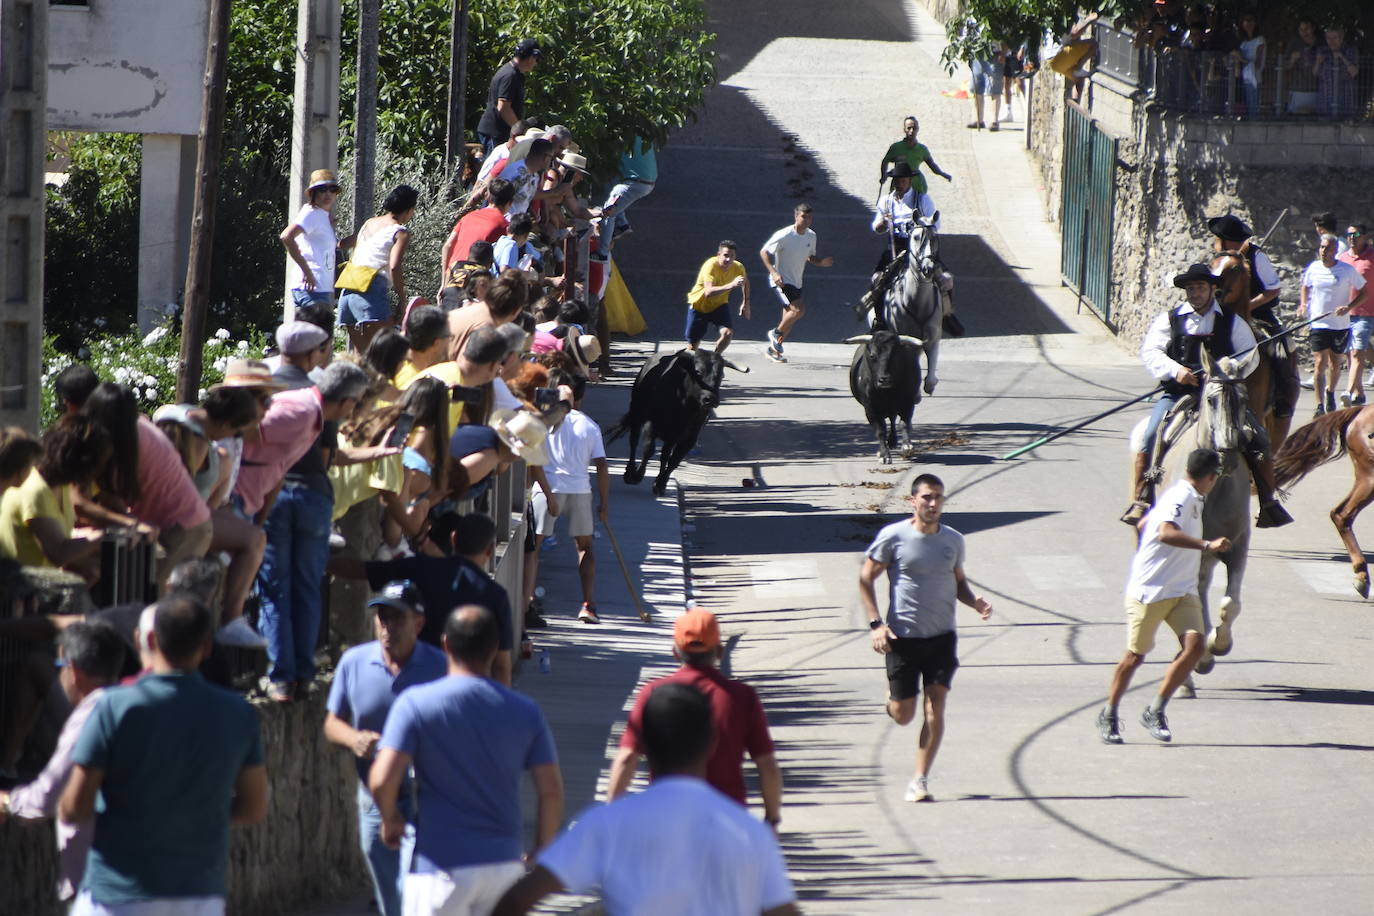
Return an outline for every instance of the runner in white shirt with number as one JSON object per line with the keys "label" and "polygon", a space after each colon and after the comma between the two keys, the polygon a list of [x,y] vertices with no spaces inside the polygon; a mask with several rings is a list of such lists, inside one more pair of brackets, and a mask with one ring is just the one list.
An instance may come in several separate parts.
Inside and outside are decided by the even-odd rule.
{"label": "runner in white shirt with number", "polygon": [[[1206,495],[1215,487],[1222,467],[1221,455],[1213,449],[1197,448],[1188,455],[1185,477],[1165,490],[1140,524],[1140,545],[1133,559],[1125,599],[1128,629],[1127,650],[1113,673],[1108,702],[1096,721],[1101,739],[1108,744],[1122,744],[1118,708],[1134,673],[1153,646],[1155,633],[1161,623],[1167,623],[1182,643],[1182,650],[1167,670],[1156,697],[1141,715],[1141,722],[1155,739],[1167,742],[1172,738],[1164,712],[1165,704],[1194,668],[1204,649],[1202,607],[1198,592],[1201,552],[1224,553],[1232,547],[1227,537],[1204,541],[1202,516]],[[1218,637],[1217,651],[1230,651],[1222,648]]]}

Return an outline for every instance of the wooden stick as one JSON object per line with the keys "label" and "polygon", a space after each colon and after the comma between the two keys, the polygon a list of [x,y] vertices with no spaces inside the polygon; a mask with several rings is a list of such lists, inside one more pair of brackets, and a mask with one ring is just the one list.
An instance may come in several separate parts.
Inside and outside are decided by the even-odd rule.
{"label": "wooden stick", "polygon": [[639,618],[643,622],[649,622],[650,614],[644,606],[634,584],[615,535],[608,521],[603,521],[603,525],[608,535],[615,555],[625,580],[626,585],[635,603]]}

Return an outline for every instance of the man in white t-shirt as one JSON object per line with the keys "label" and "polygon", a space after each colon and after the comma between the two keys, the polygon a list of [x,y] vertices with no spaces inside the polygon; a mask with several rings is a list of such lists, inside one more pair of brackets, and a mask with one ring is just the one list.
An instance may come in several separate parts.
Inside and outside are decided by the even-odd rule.
{"label": "man in white t-shirt", "polygon": [[[1301,308],[1312,320],[1309,340],[1314,358],[1314,384],[1317,400],[1315,415],[1337,410],[1335,392],[1341,369],[1340,358],[1348,348],[1351,309],[1362,305],[1367,295],[1365,278],[1349,263],[1338,260],[1337,238],[1330,234],[1322,234],[1316,259],[1304,271],[1301,287]],[[1358,363],[1352,371],[1358,373]]]}
{"label": "man in white t-shirt", "polygon": [[649,789],[589,810],[538,855],[536,867],[506,892],[493,911],[493,916],[524,916],[544,897],[564,891],[579,893],[599,892],[609,915],[673,913],[683,916],[795,916],[800,913],[777,841],[769,827],[704,781],[713,740],[710,703],[696,688],[682,683],[658,686],[645,703],[643,739],[654,777]]}
{"label": "man in white t-shirt", "polygon": [[833,257],[816,257],[817,236],[810,228],[813,219],[811,205],[801,202],[794,209],[794,223],[775,232],[760,250],[760,257],[770,277],[770,284],[776,291],[782,303],[782,314],[778,325],[768,331],[769,344],[765,351],[768,356],[778,362],[786,362],[783,344],[791,329],[804,313],[803,290],[803,277],[806,264],[828,267],[833,265]]}
{"label": "man in white t-shirt", "polygon": [[533,551],[525,556],[525,589],[526,607],[534,594],[541,548],[546,537],[552,535],[559,517],[567,516],[569,532],[575,542],[583,601],[577,617],[585,624],[600,623],[594,598],[595,567],[591,487],[588,466],[595,466],[599,499],[598,517],[603,523],[607,520],[610,494],[609,474],[601,428],[579,408],[588,383],[585,377],[555,370],[550,373],[549,387],[569,386],[573,394],[572,409],[546,440],[548,459],[543,468],[552,492],[547,497],[541,487],[535,487],[531,494],[531,505],[535,520],[535,538]]}
{"label": "man in white t-shirt", "polygon": [[1122,744],[1118,708],[1134,673],[1154,644],[1154,635],[1161,623],[1167,623],[1179,638],[1183,649],[1168,668],[1156,696],[1142,714],[1141,721],[1153,738],[1167,743],[1172,737],[1164,711],[1167,703],[1204,653],[1202,607],[1198,591],[1201,552],[1225,553],[1232,545],[1227,537],[1204,541],[1202,514],[1205,498],[1219,479],[1222,463],[1219,452],[1199,447],[1188,455],[1185,477],[1165,490],[1139,525],[1141,534],[1138,549],[1133,559],[1125,595],[1128,630],[1127,648],[1112,677],[1108,700],[1097,721],[1100,737],[1107,744]]}

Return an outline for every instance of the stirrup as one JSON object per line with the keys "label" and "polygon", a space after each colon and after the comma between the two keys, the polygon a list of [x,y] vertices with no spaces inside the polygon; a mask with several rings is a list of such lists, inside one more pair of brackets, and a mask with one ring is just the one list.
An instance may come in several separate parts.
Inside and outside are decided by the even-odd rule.
{"label": "stirrup", "polygon": [[1137,499],[1131,505],[1122,515],[1118,520],[1135,528],[1150,510],[1151,505],[1143,500]]}

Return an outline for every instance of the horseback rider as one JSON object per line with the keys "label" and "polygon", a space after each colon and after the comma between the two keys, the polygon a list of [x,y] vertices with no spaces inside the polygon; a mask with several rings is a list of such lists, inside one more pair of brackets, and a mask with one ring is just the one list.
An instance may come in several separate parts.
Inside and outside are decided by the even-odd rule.
{"label": "horseback rider", "polygon": [[[1218,305],[1215,298],[1217,279],[1205,265],[1195,264],[1173,279],[1174,286],[1185,291],[1186,301],[1158,316],[1147,331],[1139,353],[1150,374],[1160,381],[1163,392],[1153,408],[1140,449],[1134,457],[1131,506],[1120,520],[1135,527],[1152,504],[1152,486],[1145,480],[1157,436],[1164,418],[1183,397],[1198,394],[1205,352],[1214,360],[1251,350],[1239,361],[1246,376],[1254,369],[1256,339],[1249,325]],[[1275,497],[1276,488],[1268,438],[1257,418],[1248,409],[1243,431],[1243,453],[1261,501],[1255,527],[1264,528],[1282,526],[1293,521]]]}
{"label": "horseback rider", "polygon": [[[1252,228],[1233,214],[1207,219],[1208,230],[1215,238],[1216,251],[1235,252],[1245,260],[1249,268],[1249,288],[1248,292],[1249,320],[1260,336],[1269,337],[1284,330],[1274,311],[1280,289],[1279,277],[1270,259],[1252,237]],[[1291,342],[1286,338],[1261,348],[1263,355],[1272,361],[1271,374],[1273,380],[1273,416],[1279,419],[1291,418],[1294,414],[1299,394],[1296,362],[1292,357]]]}
{"label": "horseback rider", "polygon": [[[907,161],[897,161],[886,175],[892,182],[890,191],[880,199],[876,207],[872,227],[874,233],[886,233],[888,237],[875,267],[870,289],[861,300],[859,310],[861,314],[875,307],[894,278],[907,268],[910,238],[918,219],[938,233],[939,215],[929,195],[913,186],[914,170]],[[953,336],[962,335],[963,327],[953,313],[953,276],[938,261],[934,264],[936,281],[940,290],[945,331]]]}

